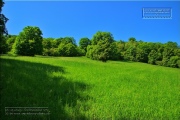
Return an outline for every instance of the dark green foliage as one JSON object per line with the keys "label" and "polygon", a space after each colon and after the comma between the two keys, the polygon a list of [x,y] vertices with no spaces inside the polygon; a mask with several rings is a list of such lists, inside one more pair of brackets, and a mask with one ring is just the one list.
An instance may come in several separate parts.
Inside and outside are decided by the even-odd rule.
{"label": "dark green foliage", "polygon": [[172,42],[170,41],[165,44],[159,43],[143,42],[142,40],[138,41],[133,37],[129,38],[128,42],[125,42],[121,40],[117,42],[113,42],[113,37],[109,37],[112,35],[110,33],[102,32],[97,32],[93,37],[92,41],[92,45],[90,45],[87,47],[87,51],[86,55],[87,57],[92,59],[104,61],[109,60],[122,60],[142,62],[156,65],[160,65],[170,67],[179,67],[178,65],[178,61],[180,57],[180,50],[176,42]]}
{"label": "dark green foliage", "polygon": [[158,58],[158,54],[155,50],[151,50],[151,51],[148,56],[148,63],[151,64],[156,64],[156,62]]}
{"label": "dark green foliage", "polygon": [[73,37],[64,37],[66,38],[61,38],[57,39],[57,43],[54,43],[54,45],[55,45],[59,44],[57,50],[58,48],[58,56],[68,56],[68,57],[81,55],[82,53],[83,52],[79,50],[79,47],[78,49],[75,41]]}
{"label": "dark green foliage", "polygon": [[168,48],[174,49],[178,48],[178,46],[176,42],[168,41],[169,42],[165,43],[165,47]]}
{"label": "dark green foliage", "polygon": [[43,48],[43,55],[46,56],[59,56],[59,49],[57,48],[53,48],[47,49]]}
{"label": "dark green foliage", "polygon": [[45,56],[49,56],[49,54],[50,54],[48,49],[44,48],[43,49],[42,55]]}
{"label": "dark green foliage", "polygon": [[150,53],[151,49],[150,45],[152,44],[144,42],[139,42],[137,46],[136,53],[136,61],[141,62],[148,63],[148,54]]}
{"label": "dark green foliage", "polygon": [[98,45],[88,45],[87,50],[86,56],[89,58],[94,59],[92,60],[97,60],[98,56],[97,53]]}
{"label": "dark green foliage", "polygon": [[57,48],[50,48],[49,51],[49,56],[59,56],[59,49]]}
{"label": "dark green foliage", "polygon": [[168,61],[170,60],[171,56],[174,56],[174,49],[170,48],[165,48],[163,52],[163,56],[162,63],[163,66],[167,66],[168,67],[169,66]]}
{"label": "dark green foliage", "polygon": [[88,45],[87,47],[87,51],[86,56],[89,58],[93,59],[93,55],[94,49],[92,48],[96,46],[94,45]]}
{"label": "dark green foliage", "polygon": [[125,49],[125,42],[121,40],[117,42],[116,41],[116,45],[117,49],[116,47],[118,55],[121,55],[119,56],[120,58],[118,59],[123,60],[124,59]]}
{"label": "dark green foliage", "polygon": [[179,61],[180,59],[180,57],[176,56],[171,56],[170,60],[168,62],[168,66],[176,68],[179,67],[178,59]]}
{"label": "dark green foliage", "polygon": [[41,30],[37,27],[36,27],[29,26],[25,27],[21,33],[16,37],[15,43],[14,43],[12,52],[16,54],[21,55],[34,56],[36,54],[42,54],[43,47],[42,44],[43,37],[42,39],[42,34]]}
{"label": "dark green foliage", "polygon": [[[178,46],[176,42],[172,42],[170,41],[165,44],[164,45],[164,49],[162,55],[163,56],[162,63],[163,66],[172,67],[178,67],[177,62],[179,58],[178,55],[179,57],[179,51]],[[175,56],[176,55],[178,56]]]}
{"label": "dark green foliage", "polygon": [[180,68],[180,60],[176,60],[178,61],[176,62],[178,67]]}
{"label": "dark green foliage", "polygon": [[59,48],[57,47],[61,44],[59,43],[62,43],[63,38],[59,38],[55,39],[51,38],[54,40],[51,42],[51,47],[55,48]]}
{"label": "dark green foliage", "polygon": [[110,44],[110,52],[109,50],[110,54],[110,60],[120,60],[121,58],[121,51],[118,50],[118,46],[116,42],[114,42]]}
{"label": "dark green foliage", "polygon": [[77,50],[77,46],[72,43],[66,43],[68,44],[64,43],[61,43],[58,48],[60,56],[70,56],[68,57],[73,56],[77,56],[78,55]]}
{"label": "dark green foliage", "polygon": [[138,44],[135,38],[134,37],[130,37],[132,38],[129,38],[129,41],[125,43],[125,49],[124,47],[125,51],[129,48],[132,47],[137,47]]}
{"label": "dark green foliage", "polygon": [[[99,32],[101,31],[98,32],[93,36],[92,41],[92,45],[90,45],[88,46],[86,56],[92,59],[96,60],[100,60],[104,62],[105,62],[110,59],[114,59],[117,57],[113,57],[115,56],[113,55],[117,53],[116,47],[117,48],[114,43],[114,45],[112,44],[114,41],[114,40],[111,33],[107,32]],[[115,48],[113,48],[114,46]]]}
{"label": "dark green foliage", "polygon": [[81,50],[82,48],[85,52],[84,56],[86,54],[87,50],[87,46],[91,44],[91,41],[87,38],[81,38],[79,42],[79,46]]}
{"label": "dark green foliage", "polygon": [[180,56],[180,48],[178,49],[174,49],[174,55],[178,56],[179,58]]}
{"label": "dark green foliage", "polygon": [[56,39],[55,41],[54,38],[44,38],[42,43],[43,47],[43,51],[42,54],[46,56],[58,56],[59,54],[57,47],[58,49],[58,47]]}
{"label": "dark green foliage", "polygon": [[[144,58],[142,62],[148,63],[148,54],[153,50],[157,51],[157,49],[155,45],[155,43],[146,43],[145,41],[144,45],[143,43],[141,47],[144,52]],[[157,59],[158,59],[158,58],[157,57]]]}
{"label": "dark green foliage", "polygon": [[43,38],[42,45],[44,46],[42,47],[48,49],[52,48],[52,43],[54,42],[51,42],[55,39],[51,38]]}
{"label": "dark green foliage", "polygon": [[170,41],[165,44],[159,43],[154,43],[148,42],[138,41],[137,42],[135,38],[131,37],[128,42],[122,42],[124,41],[117,42],[117,47],[121,54],[121,60],[122,58],[125,60],[141,62],[152,64],[154,64],[170,67],[178,67],[177,63],[178,59],[177,57],[171,57],[174,56],[178,56],[180,59],[180,50],[178,47],[177,43],[173,42]]}
{"label": "dark green foliage", "polygon": [[128,48],[125,53],[124,58],[125,60],[136,61],[136,48],[132,46]]}
{"label": "dark green foliage", "polygon": [[[86,51],[85,50],[80,48],[81,47],[76,47],[77,52],[77,56],[85,56],[86,55]],[[86,49],[87,49],[87,48],[86,47]]]}
{"label": "dark green foliage", "polygon": [[67,57],[74,56],[80,56],[84,54],[83,51],[78,48],[75,41],[73,37],[66,37],[64,38],[60,38],[56,39],[52,38],[44,38],[43,41],[43,55],[48,56],[69,56]]}
{"label": "dark green foliage", "polygon": [[161,66],[163,65],[162,61],[155,61],[155,64]]}
{"label": "dark green foliage", "polygon": [[110,52],[111,48],[110,47],[110,43],[103,41],[99,41],[97,45],[97,46],[94,47],[93,59],[98,60],[102,60],[100,61],[106,62],[110,57]]}
{"label": "dark green foliage", "polygon": [[11,51],[13,45],[17,36],[15,35],[8,35],[6,42],[6,43],[8,46],[8,51]]}
{"label": "dark green foliage", "polygon": [[61,43],[66,44],[71,43],[75,45],[76,45],[75,39],[72,37],[66,37],[62,39]]}
{"label": "dark green foliage", "polygon": [[55,39],[54,38],[51,42],[51,46],[54,48],[58,48],[58,47],[60,43],[60,42]]}
{"label": "dark green foliage", "polygon": [[121,52],[125,50],[125,42],[121,40],[117,42],[116,41],[117,48],[120,52],[121,50]]}
{"label": "dark green foliage", "polygon": [[0,38],[0,54],[5,54],[8,50],[8,46],[6,42],[6,38],[3,36],[1,37]]}
{"label": "dark green foliage", "polygon": [[61,56],[66,56],[66,51],[67,47],[66,49],[66,44],[62,43],[61,43],[58,48]]}
{"label": "dark green foliage", "polygon": [[5,25],[8,20],[8,18],[6,18],[4,14],[1,13],[2,12],[2,8],[4,5],[4,4],[3,0],[0,0],[0,50],[0,54],[3,54],[7,52],[8,48],[7,43],[6,45],[6,40],[4,35],[8,35],[8,32],[6,28],[6,25]]}
{"label": "dark green foliage", "polygon": [[125,43],[125,45],[123,55],[124,60],[136,61],[136,52],[138,43],[137,42],[135,38],[134,37],[130,37],[132,38],[129,38],[129,41]]}
{"label": "dark green foliage", "polygon": [[148,59],[147,57],[148,55],[145,50],[138,48],[136,50],[136,61],[141,62],[145,62],[146,63]]}
{"label": "dark green foliage", "polygon": [[92,41],[92,45],[97,45],[100,40],[110,43],[114,42],[114,40],[111,33],[109,32],[104,32],[98,31],[93,37]]}
{"label": "dark green foliage", "polygon": [[158,50],[158,60],[161,61],[162,61],[163,57],[163,55],[164,47],[162,45]]}
{"label": "dark green foliage", "polygon": [[136,42],[136,39],[133,37],[131,37],[131,39],[130,37],[128,41],[131,42]]}
{"label": "dark green foliage", "polygon": [[73,43],[69,43],[65,45],[66,47],[66,52],[65,50],[66,56],[77,56],[77,54],[76,45],[72,44]]}
{"label": "dark green foliage", "polygon": [[88,52],[86,54],[87,57],[92,59],[95,60],[100,60],[104,62],[106,62],[109,58],[110,60],[110,48],[108,44],[103,42],[104,41],[102,41],[97,44],[99,45],[89,45],[87,49]]}
{"label": "dark green foliage", "polygon": [[56,38],[42,38],[42,31],[37,27],[26,26],[23,30],[18,36],[13,35],[5,36],[1,34],[0,49],[0,53],[3,54],[8,52],[8,54],[15,53],[13,54],[33,56],[36,54],[47,56],[69,56],[67,57],[76,56],[82,56],[86,55],[89,59],[90,58],[94,60],[99,60],[105,62],[108,60],[123,60],[141,62],[152,64],[160,65],[170,67],[179,67],[180,49],[177,43],[170,41],[164,44],[160,43],[144,42],[142,40],[138,41],[134,37],[130,37],[127,42],[121,40],[116,42],[110,32],[103,32],[99,31],[95,34],[91,40],[85,37],[80,39],[79,44],[79,48],[76,44],[76,40],[72,37]]}

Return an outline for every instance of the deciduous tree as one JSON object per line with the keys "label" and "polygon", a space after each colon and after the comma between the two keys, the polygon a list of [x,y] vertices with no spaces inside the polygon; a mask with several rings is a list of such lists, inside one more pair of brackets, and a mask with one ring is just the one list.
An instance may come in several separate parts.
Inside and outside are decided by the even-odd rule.
{"label": "deciduous tree", "polygon": [[42,54],[43,46],[42,47],[42,42],[43,38],[42,37],[42,33],[39,27],[36,27],[28,26],[24,28],[22,32],[20,32],[20,33],[16,38],[15,42],[13,46],[13,53],[21,55],[35,56],[33,55],[37,54]]}
{"label": "deciduous tree", "polygon": [[85,51],[86,54],[87,50],[87,46],[91,44],[91,42],[88,38],[84,37],[86,38],[81,38],[79,42],[79,45],[80,49],[81,49]]}
{"label": "deciduous tree", "polygon": [[100,60],[104,62],[105,62],[111,58],[111,55],[109,54],[113,53],[113,48],[112,50],[111,45],[114,41],[112,34],[108,32],[99,32],[101,31],[98,32],[93,36],[92,41],[92,45],[89,47],[88,47],[86,56],[92,58],[90,59]]}

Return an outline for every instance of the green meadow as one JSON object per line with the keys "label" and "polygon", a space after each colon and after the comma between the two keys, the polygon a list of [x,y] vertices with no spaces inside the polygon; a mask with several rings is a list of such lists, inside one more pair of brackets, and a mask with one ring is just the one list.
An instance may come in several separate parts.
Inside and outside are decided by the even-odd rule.
{"label": "green meadow", "polygon": [[[43,119],[44,120],[100,120],[180,120],[180,69],[176,68],[171,68],[135,62],[113,61],[102,62],[89,59],[85,57],[44,57],[40,56],[30,57],[23,56],[13,57],[4,55],[0,57],[0,78],[1,116],[2,120],[17,120],[21,119],[24,120],[28,119],[37,120]],[[47,107],[51,114],[37,115],[5,115],[5,107]]]}

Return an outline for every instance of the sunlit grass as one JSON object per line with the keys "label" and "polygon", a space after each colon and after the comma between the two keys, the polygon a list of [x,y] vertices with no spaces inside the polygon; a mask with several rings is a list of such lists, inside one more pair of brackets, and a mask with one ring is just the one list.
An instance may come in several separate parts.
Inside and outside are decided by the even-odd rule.
{"label": "sunlit grass", "polygon": [[[109,61],[105,63],[98,61],[94,61],[84,57],[43,57],[39,56],[35,57],[15,57],[1,56],[1,83],[2,90],[1,95],[3,104],[1,105],[3,111],[5,106],[37,106],[44,106],[49,107],[52,114],[49,116],[41,116],[42,118],[61,119],[143,119],[169,119],[176,120],[180,119],[180,105],[179,101],[180,97],[180,69],[170,68],[140,63],[113,61]],[[35,118],[39,116],[29,116]],[[16,102],[13,102],[14,98]]]}

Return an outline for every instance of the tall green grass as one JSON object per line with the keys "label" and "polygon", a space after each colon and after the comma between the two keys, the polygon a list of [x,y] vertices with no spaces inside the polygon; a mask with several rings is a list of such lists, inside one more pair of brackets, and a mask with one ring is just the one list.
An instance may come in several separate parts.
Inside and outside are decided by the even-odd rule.
{"label": "tall green grass", "polygon": [[[82,57],[40,57],[42,56],[34,57],[17,57],[1,56],[0,60],[1,68],[1,82],[0,86],[1,92],[1,114],[3,119],[22,119],[71,119],[112,119],[117,120],[126,119],[124,120],[135,119],[151,119],[155,120],[160,119],[169,119],[176,120],[180,119],[180,69],[170,68],[140,63],[129,62],[109,61],[105,63],[99,61],[95,61]],[[13,116],[4,115],[4,107],[48,107],[51,113],[50,115],[23,116],[11,115]]]}

